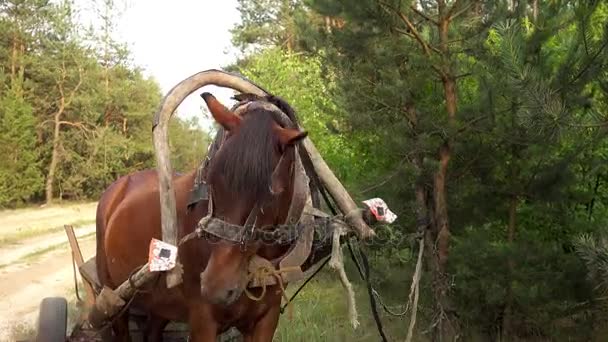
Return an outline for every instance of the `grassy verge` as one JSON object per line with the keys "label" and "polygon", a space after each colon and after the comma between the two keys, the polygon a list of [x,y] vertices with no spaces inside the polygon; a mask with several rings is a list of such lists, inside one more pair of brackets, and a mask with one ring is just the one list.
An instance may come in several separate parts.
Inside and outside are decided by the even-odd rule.
{"label": "grassy verge", "polygon": [[85,201],[60,201],[50,205],[38,204],[33,204],[25,205],[21,207],[9,209],[0,209],[0,219],[1,219],[7,216],[11,216],[17,214],[25,214],[31,212],[36,212],[41,210],[57,208],[68,208],[84,206],[93,205],[97,202]]}
{"label": "grassy verge", "polygon": [[[282,316],[275,337],[275,341],[372,341],[377,342],[381,339],[374,321],[366,289],[364,283],[354,283],[360,325],[356,330],[352,328],[348,319],[348,311],[346,301],[345,292],[336,275],[330,271],[324,271],[308,284],[306,288],[301,292],[293,303],[293,320],[289,319],[288,309]],[[389,316],[378,307],[385,333],[390,341],[405,340],[410,316],[397,317]],[[297,285],[290,287],[287,292],[291,295],[297,289]],[[357,273],[349,272],[349,276],[353,282]],[[407,297],[407,289],[399,297]],[[398,299],[390,303],[399,304],[405,304],[405,302],[397,302]],[[413,341],[425,341],[425,338],[417,338]],[[388,295],[387,300],[392,300]],[[407,288],[404,284],[403,288]]]}
{"label": "grassy verge", "polygon": [[[17,232],[5,235],[0,237],[0,247],[16,243],[22,240],[42,235],[50,234],[62,231],[64,230],[64,225],[59,226],[43,228],[32,228],[21,230]],[[81,219],[65,224],[76,226],[80,226],[92,224],[96,221],[92,219]]]}

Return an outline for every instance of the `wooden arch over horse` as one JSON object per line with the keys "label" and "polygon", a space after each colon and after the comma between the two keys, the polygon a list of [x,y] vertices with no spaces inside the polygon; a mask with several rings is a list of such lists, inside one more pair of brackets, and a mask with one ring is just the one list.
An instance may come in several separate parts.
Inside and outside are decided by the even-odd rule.
{"label": "wooden arch over horse", "polygon": [[[160,341],[164,327],[170,321],[183,321],[189,324],[191,341],[215,341],[218,334],[233,326],[239,329],[247,341],[272,341],[280,313],[281,295],[276,283],[269,291],[249,289],[253,296],[261,296],[257,301],[243,294],[251,280],[249,276],[252,260],[260,258],[276,268],[301,245],[303,227],[299,225],[305,203],[302,194],[308,194],[307,179],[302,177],[298,148],[305,148],[323,182],[338,182],[329,189],[340,208],[351,208],[354,214],[356,206],[322,160],[305,134],[285,112],[293,112],[287,103],[266,93],[263,89],[238,76],[215,70],[210,70],[196,74],[181,82],[168,93],[155,117],[154,140],[157,153],[158,170],[141,171],[121,177],[108,188],[99,201],[97,216],[97,270],[101,285],[113,288],[128,280],[134,271],[146,263],[151,239],[160,239],[179,246],[179,267],[160,276],[156,281],[140,289],[132,303],[150,314],[146,333],[148,341]],[[241,100],[233,109],[227,108],[208,92],[202,95],[213,117],[223,128],[220,140],[215,142],[204,168],[179,175],[173,174],[169,159],[168,136],[168,122],[175,109],[191,93],[209,84],[232,88],[244,94],[236,97]],[[114,341],[129,341],[128,316],[124,314],[113,319]],[[374,234],[358,214],[345,216],[362,238]],[[210,195],[192,199],[192,187],[206,184]]]}

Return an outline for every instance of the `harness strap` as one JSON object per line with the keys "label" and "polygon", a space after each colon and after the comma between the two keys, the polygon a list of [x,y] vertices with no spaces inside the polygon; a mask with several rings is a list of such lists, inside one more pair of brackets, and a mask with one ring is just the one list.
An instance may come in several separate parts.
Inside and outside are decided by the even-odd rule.
{"label": "harness strap", "polygon": [[206,233],[214,237],[230,241],[236,243],[242,243],[244,238],[260,240],[264,242],[273,243],[281,245],[293,242],[299,238],[306,227],[302,222],[294,225],[277,225],[271,230],[254,230],[252,234],[247,230],[243,229],[243,226],[229,223],[217,218],[205,216],[199,223],[197,229],[180,240],[180,244],[184,243],[194,238],[200,238]]}
{"label": "harness strap", "polygon": [[187,204],[187,210],[191,210],[198,202],[209,199],[210,197],[208,193],[209,188],[206,182],[207,180],[207,175],[208,165],[222,145],[225,138],[225,133],[223,128],[220,128],[217,133],[215,138],[212,143],[208,148],[207,155],[203,163],[198,167],[194,181],[193,187],[190,193],[190,198]]}

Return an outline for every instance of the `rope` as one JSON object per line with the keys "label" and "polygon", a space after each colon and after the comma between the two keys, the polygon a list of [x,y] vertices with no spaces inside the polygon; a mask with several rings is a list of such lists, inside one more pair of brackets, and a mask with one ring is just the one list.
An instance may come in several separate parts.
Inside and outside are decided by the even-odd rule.
{"label": "rope", "polygon": [[248,283],[252,281],[256,281],[262,284],[262,293],[257,297],[249,291],[246,286],[244,291],[248,298],[254,301],[259,301],[263,299],[266,293],[266,289],[267,285],[264,281],[267,277],[272,276],[276,279],[278,285],[279,285],[281,294],[283,298],[287,300],[287,307],[289,311],[289,319],[292,320],[293,318],[293,310],[288,297],[287,297],[281,274],[286,273],[292,271],[297,271],[301,270],[299,266],[293,266],[287,267],[277,270],[275,268],[267,266],[260,266],[253,272],[249,273],[248,278]]}
{"label": "rope", "polygon": [[384,332],[382,324],[377,308],[375,298],[372,291],[373,290],[370,279],[370,270],[368,261],[366,255],[363,253],[361,253],[365,271],[366,282],[367,284],[368,294],[370,298],[370,302],[372,310],[372,313],[383,342],[387,342],[388,340]]}
{"label": "rope", "polygon": [[311,280],[320,272],[329,261],[331,257],[327,257],[323,263],[315,271],[312,275],[308,277],[304,283],[300,286],[283,307],[281,307],[281,314],[283,313],[285,309],[295,298],[308,283]]}
{"label": "rope", "polygon": [[355,329],[359,326],[358,315],[356,307],[356,300],[354,290],[347,276],[344,268],[343,255],[340,243],[340,238],[344,233],[344,229],[340,227],[336,227],[333,232],[332,243],[332,250],[329,265],[329,267],[335,270],[343,287],[346,292],[347,303],[348,307],[349,320],[353,328]]}
{"label": "rope", "polygon": [[368,294],[372,311],[373,316],[379,333],[381,337],[383,342],[387,342],[388,340],[384,332],[382,323],[380,317],[378,313],[377,308],[374,292],[376,292],[373,288],[371,284],[370,275],[370,269],[368,261],[366,255],[360,251],[361,256],[363,261],[363,270],[360,264],[354,253],[353,249],[351,245],[350,240],[346,240],[351,257],[355,264],[359,272],[362,279],[366,282]]}
{"label": "rope", "polygon": [[[377,290],[372,286],[372,292],[386,313],[392,316],[397,317],[401,317],[406,315],[408,311],[409,311],[407,307],[401,312],[396,312],[387,305]],[[348,246],[351,257],[361,277],[361,279],[367,282],[368,281],[365,277],[362,268],[361,264],[356,256],[351,244],[349,240]],[[359,254],[363,255],[363,252],[359,251]]]}

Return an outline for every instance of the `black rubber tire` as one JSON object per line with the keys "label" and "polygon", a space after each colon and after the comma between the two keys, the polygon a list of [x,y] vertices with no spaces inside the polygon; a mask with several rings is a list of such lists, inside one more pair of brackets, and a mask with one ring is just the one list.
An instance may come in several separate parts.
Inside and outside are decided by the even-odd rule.
{"label": "black rubber tire", "polygon": [[37,331],[36,342],[65,342],[67,338],[67,319],[68,307],[67,300],[62,297],[47,297],[42,300],[40,305]]}

